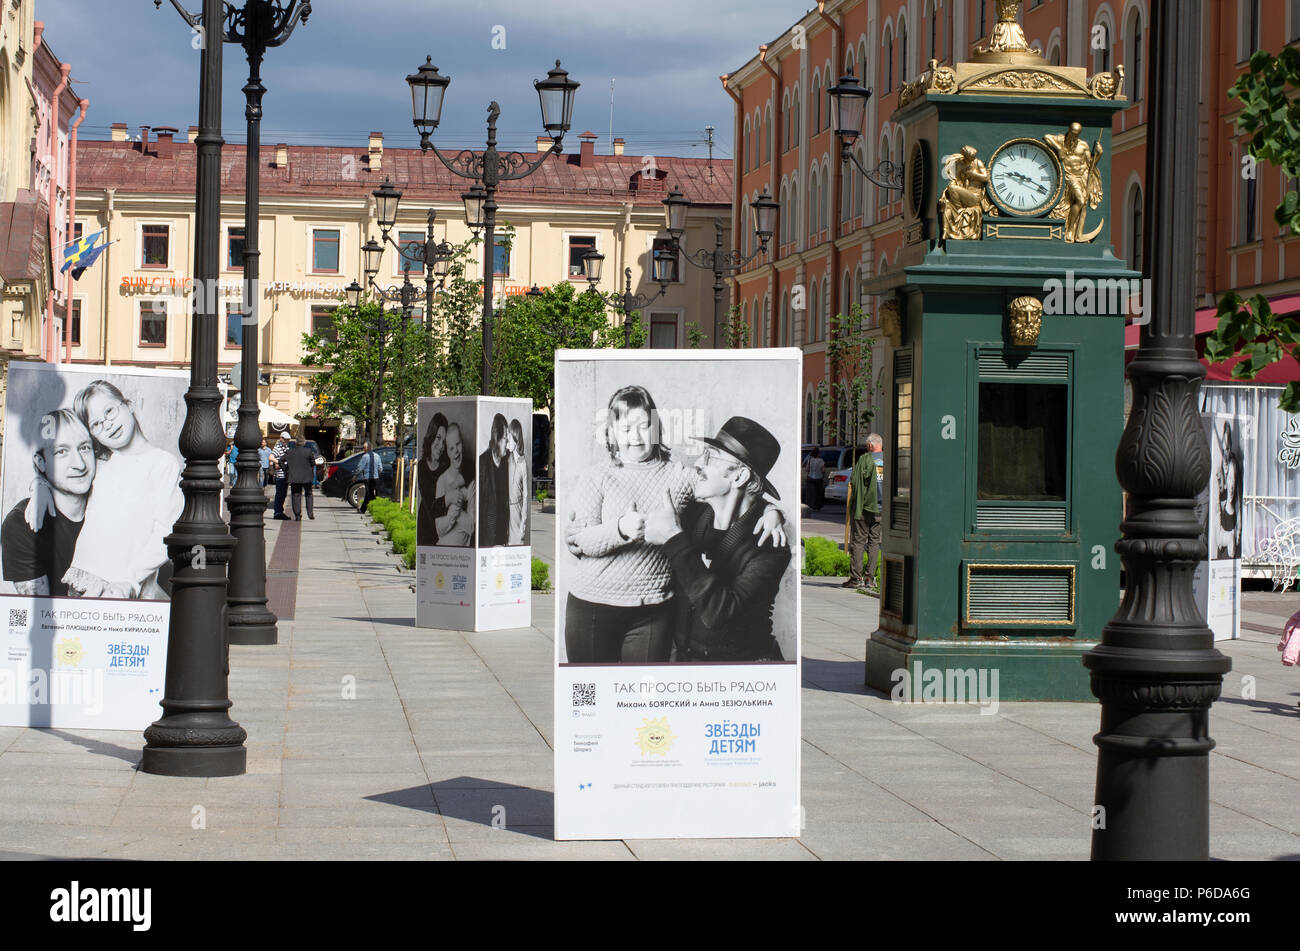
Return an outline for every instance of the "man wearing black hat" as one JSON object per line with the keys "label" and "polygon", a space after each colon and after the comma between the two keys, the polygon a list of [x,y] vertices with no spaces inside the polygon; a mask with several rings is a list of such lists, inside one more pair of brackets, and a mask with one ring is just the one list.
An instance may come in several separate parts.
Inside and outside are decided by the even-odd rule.
{"label": "man wearing black hat", "polygon": [[760,546],[754,543],[755,524],[765,511],[764,496],[780,499],[767,477],[781,452],[777,439],[759,423],[744,417],[731,417],[714,438],[702,438],[708,447],[695,464],[694,499],[679,519],[671,503],[645,517],[645,542],[661,545],[673,568],[674,588],[680,611],[676,640],[678,661],[778,661],[784,659],[773,635],[772,608],[792,554],[789,547]]}

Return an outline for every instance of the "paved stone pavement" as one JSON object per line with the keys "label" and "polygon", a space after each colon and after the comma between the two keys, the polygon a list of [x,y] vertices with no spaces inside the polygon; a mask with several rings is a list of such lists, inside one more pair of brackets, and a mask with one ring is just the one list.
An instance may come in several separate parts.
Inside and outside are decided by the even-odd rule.
{"label": "paved stone pavement", "polygon": [[[994,716],[966,706],[902,705],[861,687],[865,636],[876,625],[877,601],[837,587],[840,579],[804,580],[803,786],[807,828],[798,839],[562,842],[552,841],[552,595],[537,596],[530,629],[474,634],[414,628],[412,578],[371,532],[371,523],[340,502],[322,499],[303,533],[296,618],[281,624],[278,646],[231,648],[233,715],[248,731],[248,775],[218,779],[161,778],[136,771],[143,739],[136,733],[3,728],[0,737],[0,857],[219,858],[254,859],[1087,859],[1099,707],[1085,703],[1004,703]],[[1300,859],[1300,750],[1295,741],[1300,722],[1300,672],[1280,666],[1274,633],[1247,628],[1241,640],[1221,647],[1235,663],[1212,715],[1211,852],[1222,859]],[[1273,632],[1298,601],[1292,596],[1250,595],[1244,620]],[[535,518],[535,552],[553,545],[553,515]],[[492,828],[495,806],[505,807],[506,829]],[[1242,687],[1244,674],[1254,677],[1254,697]],[[280,526],[268,524],[268,552]]]}

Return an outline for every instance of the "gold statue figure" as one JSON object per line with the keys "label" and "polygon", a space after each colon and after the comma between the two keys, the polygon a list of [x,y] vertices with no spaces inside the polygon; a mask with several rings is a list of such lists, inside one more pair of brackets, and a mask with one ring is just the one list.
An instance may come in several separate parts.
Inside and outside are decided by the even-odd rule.
{"label": "gold statue figure", "polygon": [[977,158],[977,150],[972,146],[962,146],[962,151],[943,157],[943,175],[949,182],[939,200],[945,239],[973,240],[979,238],[982,224],[982,207],[985,200],[985,187],[989,180],[989,174],[983,162]]}
{"label": "gold statue figure", "polygon": [[980,52],[1028,52],[1029,48],[1022,28],[1019,22],[1019,11],[1021,0],[997,0],[997,21],[990,36],[987,49]]}
{"label": "gold statue figure", "polygon": [[1039,299],[1027,295],[1014,298],[1009,304],[1009,328],[1012,345],[1019,347],[1032,347],[1037,345],[1042,323],[1043,305]]}
{"label": "gold statue figure", "polygon": [[1065,134],[1045,134],[1042,139],[1057,153],[1062,165],[1064,181],[1064,192],[1058,208],[1064,208],[1066,223],[1063,236],[1066,242],[1088,243],[1100,233],[1104,220],[1091,232],[1085,233],[1084,228],[1087,210],[1097,208],[1103,196],[1100,171],[1097,166],[1103,151],[1100,134],[1094,149],[1079,137],[1083,127],[1077,122],[1072,122]]}

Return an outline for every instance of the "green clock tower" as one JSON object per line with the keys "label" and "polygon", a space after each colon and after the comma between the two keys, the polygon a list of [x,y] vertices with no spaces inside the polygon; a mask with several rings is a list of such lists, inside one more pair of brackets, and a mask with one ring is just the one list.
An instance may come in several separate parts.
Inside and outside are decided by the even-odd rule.
{"label": "green clock tower", "polygon": [[1081,654],[1095,646],[1119,602],[1118,538],[1122,504],[1113,461],[1123,426],[1124,316],[1143,304],[1138,277],[1111,250],[1109,137],[1114,113],[1123,107],[1123,67],[1089,77],[1083,67],[1053,66],[1027,44],[1018,20],[1019,0],[998,0],[998,21],[983,50],[951,68],[931,60],[928,71],[902,89],[894,119],[906,132],[904,242],[895,268],[864,283],[863,292],[885,296],[881,322],[889,339],[888,412],[884,417],[887,496],[882,514],[883,577],[879,629],[870,635],[866,650],[866,685],[914,700],[964,700],[974,684],[994,684],[1002,700],[1093,700]]}

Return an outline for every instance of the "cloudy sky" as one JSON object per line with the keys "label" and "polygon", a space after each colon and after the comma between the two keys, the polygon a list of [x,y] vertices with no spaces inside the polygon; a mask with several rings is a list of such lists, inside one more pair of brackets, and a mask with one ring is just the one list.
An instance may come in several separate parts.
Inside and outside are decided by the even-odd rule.
{"label": "cloudy sky", "polygon": [[[625,137],[629,154],[707,155],[705,126],[714,125],[715,155],[732,157],[732,105],[717,76],[735,70],[816,4],[806,0],[466,0],[313,0],[313,14],[284,47],[268,51],[264,67],[263,143],[336,144],[363,142],[368,131],[382,131],[389,146],[416,146],[406,79],[428,56],[451,81],[436,142],[441,147],[483,147],[487,104],[494,98],[501,104],[501,144],[529,149],[541,127],[538,100],[532,86],[558,58],[578,83],[573,123],[575,133],[589,129],[599,134],[598,151],[608,152],[612,79],[614,135]],[[151,0],[36,0],[36,18],[45,21],[50,48],[71,67],[75,88],[92,102],[81,135],[106,139],[112,122],[126,122],[135,136],[141,125],[185,127],[197,123],[198,52],[192,48],[190,31],[167,0],[158,11]],[[225,46],[224,135],[228,142],[244,141],[243,93],[248,68],[241,47]],[[183,0],[188,9],[199,10],[202,0]],[[504,49],[493,49],[494,36],[504,38]]]}

